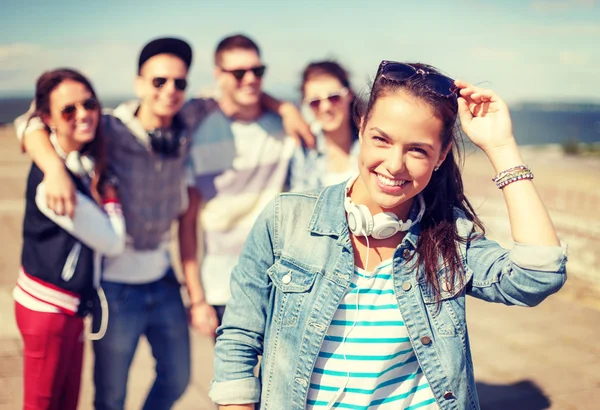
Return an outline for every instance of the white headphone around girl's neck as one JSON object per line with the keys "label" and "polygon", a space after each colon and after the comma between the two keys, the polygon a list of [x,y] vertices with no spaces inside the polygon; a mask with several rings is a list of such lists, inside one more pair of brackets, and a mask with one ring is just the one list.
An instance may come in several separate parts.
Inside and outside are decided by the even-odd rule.
{"label": "white headphone around girl's neck", "polygon": [[72,151],[67,154],[60,145],[53,129],[50,135],[50,141],[57,153],[64,161],[65,165],[72,173],[81,178],[86,177],[93,178],[95,167],[95,163],[93,159],[87,155],[82,154],[78,151]]}
{"label": "white headphone around girl's neck", "polygon": [[95,164],[92,158],[86,155],[82,154],[78,151],[71,151],[67,156],[65,160],[65,164],[67,168],[77,176],[81,178],[86,177],[93,178],[95,168]]}
{"label": "white headphone around girl's neck", "polygon": [[391,237],[397,233],[403,231],[407,231],[414,225],[421,220],[425,210],[425,203],[421,194],[417,196],[420,207],[419,213],[414,221],[409,219],[405,222],[401,221],[393,212],[382,212],[375,215],[372,215],[367,206],[360,204],[354,204],[351,200],[348,194],[351,187],[358,177],[359,176],[349,179],[346,185],[344,206],[346,210],[349,230],[356,236],[371,236],[375,239],[386,239]]}

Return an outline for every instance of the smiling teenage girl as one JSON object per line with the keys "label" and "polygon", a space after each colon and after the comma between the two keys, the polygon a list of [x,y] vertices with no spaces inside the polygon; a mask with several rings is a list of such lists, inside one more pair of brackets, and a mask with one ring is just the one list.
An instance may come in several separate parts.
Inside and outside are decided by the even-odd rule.
{"label": "smiling teenage girl", "polygon": [[352,108],[356,99],[350,83],[348,73],[341,65],[334,61],[320,61],[311,63],[304,69],[301,88],[303,103],[310,111],[315,121],[310,125],[316,138],[316,146],[312,149],[303,144],[297,147],[290,165],[290,187],[292,191],[305,191],[318,189],[344,181],[350,176],[356,173],[357,156],[360,149],[358,138],[358,130],[354,123]]}
{"label": "smiling teenage girl", "polygon": [[[36,164],[32,164],[27,183],[26,206],[23,228],[22,266],[14,293],[16,320],[24,342],[24,409],[56,409],[75,410],[77,406],[83,355],[83,318],[91,309],[91,305],[100,282],[101,254],[113,256],[119,254],[125,247],[125,226],[115,188],[106,181],[104,170],[105,161],[102,136],[99,126],[100,107],[89,80],[69,68],[46,72],[38,79],[35,99],[36,115],[42,118],[50,131],[50,140],[75,186],[77,199],[73,218],[58,215],[51,210],[46,202],[44,174]],[[108,319],[105,299],[101,297],[102,314],[100,332],[91,338],[98,339],[104,335]]]}
{"label": "smiling teenage girl", "polygon": [[[209,395],[224,409],[265,409],[479,409],[465,315],[465,295],[509,305],[534,306],[559,289],[565,281],[566,254],[531,180],[534,174],[522,162],[513,134],[508,109],[495,93],[440,75],[432,66],[383,61],[380,66],[360,126],[361,151],[358,161],[359,176],[315,194],[282,194],[266,208],[253,229],[232,278],[232,294],[215,347],[215,378]],[[464,195],[456,155],[458,115],[465,133],[486,154],[498,174],[494,180],[505,196],[514,244],[511,251],[484,237],[482,226]],[[260,377],[255,379],[253,369],[262,354]]]}

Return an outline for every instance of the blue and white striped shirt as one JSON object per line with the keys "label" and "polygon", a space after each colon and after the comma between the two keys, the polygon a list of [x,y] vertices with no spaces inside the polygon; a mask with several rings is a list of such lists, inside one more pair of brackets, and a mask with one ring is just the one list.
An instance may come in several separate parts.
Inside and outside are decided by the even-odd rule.
{"label": "blue and white striped shirt", "polygon": [[389,409],[420,410],[439,409],[427,380],[420,367],[413,349],[400,311],[394,295],[392,272],[392,259],[383,262],[371,273],[356,267],[351,289],[342,300],[329,328],[316,362],[311,381],[307,404],[308,409],[324,409],[344,385],[344,390],[335,401],[333,408],[359,410]]}

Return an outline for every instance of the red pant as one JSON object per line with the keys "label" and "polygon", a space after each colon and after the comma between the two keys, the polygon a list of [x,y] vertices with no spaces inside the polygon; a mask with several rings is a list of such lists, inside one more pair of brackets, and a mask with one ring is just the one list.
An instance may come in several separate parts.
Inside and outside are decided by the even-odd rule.
{"label": "red pant", "polygon": [[16,321],[24,342],[24,410],[76,410],[79,396],[84,344],[83,329],[83,318],[59,313],[47,313],[33,311],[15,302]]}

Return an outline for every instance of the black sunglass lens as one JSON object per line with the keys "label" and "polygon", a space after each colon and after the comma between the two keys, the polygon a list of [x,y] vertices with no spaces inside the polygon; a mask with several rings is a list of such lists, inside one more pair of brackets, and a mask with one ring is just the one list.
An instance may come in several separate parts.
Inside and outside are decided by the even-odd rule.
{"label": "black sunglass lens", "polygon": [[382,75],[389,79],[403,81],[411,77],[416,74],[416,70],[412,67],[408,65],[400,63],[389,63],[384,65],[382,69]]}
{"label": "black sunglass lens", "polygon": [[175,79],[174,82],[175,86],[178,90],[183,91],[186,89],[187,85],[187,80],[185,79]]}
{"label": "black sunglass lens", "polygon": [[320,104],[320,100],[318,99],[310,101],[309,102],[308,104],[312,109],[317,110],[319,108]]}
{"label": "black sunglass lens", "polygon": [[332,95],[328,96],[328,99],[330,103],[335,104],[339,103],[341,100],[341,95],[337,94]]}
{"label": "black sunglass lens", "polygon": [[69,105],[65,107],[64,107],[61,112],[62,115],[65,120],[68,121],[72,119],[76,111],[76,107],[73,105]]}
{"label": "black sunglass lens", "polygon": [[92,111],[98,108],[98,102],[94,99],[92,98],[87,100],[82,103],[83,108],[88,111]]}
{"label": "black sunglass lens", "polygon": [[158,77],[152,79],[152,83],[155,88],[161,88],[167,81],[167,79],[166,78]]}
{"label": "black sunglass lens", "polygon": [[240,81],[244,78],[246,71],[247,70],[241,69],[237,70],[232,70],[231,73],[234,76],[236,80]]}
{"label": "black sunglass lens", "polygon": [[456,87],[453,80],[447,77],[441,75],[435,74],[429,74],[428,77],[428,85],[433,91],[439,95],[445,96],[447,97],[455,94]]}
{"label": "black sunglass lens", "polygon": [[259,66],[261,67],[256,67],[252,69],[254,75],[258,78],[262,78],[266,70],[266,66]]}

